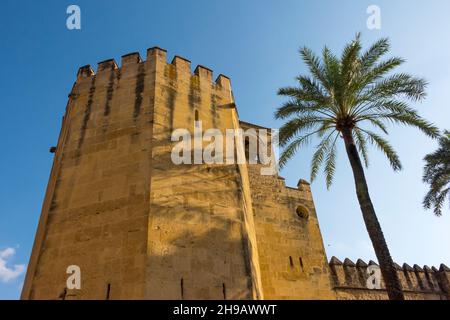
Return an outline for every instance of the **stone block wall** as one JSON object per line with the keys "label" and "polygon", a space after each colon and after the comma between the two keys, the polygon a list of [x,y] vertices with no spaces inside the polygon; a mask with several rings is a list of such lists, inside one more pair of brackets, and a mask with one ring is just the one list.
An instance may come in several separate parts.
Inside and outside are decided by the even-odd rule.
{"label": "stone block wall", "polygon": [[[261,164],[249,165],[248,166],[253,207],[262,283],[265,299],[334,299],[335,295],[331,288],[330,275],[317,216],[309,184],[305,180],[300,180],[297,188],[287,187],[283,178],[277,175],[261,175]],[[244,129],[252,128],[257,129],[262,128],[242,121],[240,126]],[[269,141],[268,149],[273,149]]]}
{"label": "stone block wall", "polygon": [[[22,295],[26,299],[89,299],[144,298],[144,288],[147,232],[149,205],[149,192],[153,106],[152,101],[154,93],[150,84],[154,81],[155,72],[151,58],[143,63],[138,53],[123,56],[121,69],[113,60],[99,62],[96,74],[89,65],[81,68],[71,92],[58,143],[51,175]],[[66,268],[74,264],[81,268],[82,290],[66,291]],[[150,58],[156,48],[148,51]]]}
{"label": "stone block wall", "polygon": [[[335,257],[332,257],[329,263],[333,281],[332,283],[338,299],[349,300],[384,300],[388,299],[383,280],[381,278],[381,288],[368,290],[367,281],[369,277],[367,270],[368,266],[373,265],[379,266],[371,260],[368,264],[360,259],[355,263],[349,259],[345,259],[343,263]],[[441,265],[440,270],[426,266],[422,267],[415,265],[412,267],[405,263],[402,267],[396,264],[397,271],[406,299],[411,300],[449,300],[448,282],[450,274],[450,270],[445,265]]]}
{"label": "stone block wall", "polygon": [[[258,258],[251,246],[255,245],[253,231],[246,221],[246,217],[251,216],[251,207],[245,205],[245,192],[246,186],[239,166],[235,164],[188,164],[174,165],[171,159],[171,150],[178,141],[171,142],[171,134],[174,129],[185,129],[194,135],[195,121],[201,121],[202,130],[217,129],[224,135],[226,129],[236,129],[234,103],[229,79],[221,74],[214,83],[212,79],[212,71],[204,66],[198,66],[192,75],[189,60],[176,56],[171,63],[167,63],[164,52],[160,52],[156,62],[156,73],[151,170],[151,184],[147,254],[146,298],[153,299],[252,299],[261,294],[254,273]],[[194,145],[195,151],[190,155],[193,162],[195,152],[200,149]]]}

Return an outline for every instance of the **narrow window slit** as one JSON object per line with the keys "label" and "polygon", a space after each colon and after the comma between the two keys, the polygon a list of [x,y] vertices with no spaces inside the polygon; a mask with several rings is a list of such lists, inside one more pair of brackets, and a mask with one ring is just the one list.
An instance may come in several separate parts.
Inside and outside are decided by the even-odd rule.
{"label": "narrow window slit", "polygon": [[197,127],[198,129],[199,125],[199,114],[198,110],[195,110],[194,115],[195,123],[195,127]]}
{"label": "narrow window slit", "polygon": [[63,292],[60,294],[59,298],[61,298],[61,300],[66,300],[67,294],[67,288],[64,288]]}
{"label": "narrow window slit", "polygon": [[181,299],[184,299],[184,280],[182,277],[180,282],[181,292]]}
{"label": "narrow window slit", "polygon": [[110,297],[111,285],[109,282],[107,285],[106,298],[106,300],[110,300]]}
{"label": "narrow window slit", "polygon": [[226,287],[224,282],[222,285],[223,297],[223,299],[226,300],[227,299],[226,294]]}
{"label": "narrow window slit", "polygon": [[300,265],[302,271],[304,271],[304,267],[302,257],[299,257],[299,261]]}
{"label": "narrow window slit", "polygon": [[293,260],[291,256],[289,256],[289,258],[290,266],[293,267],[294,265]]}

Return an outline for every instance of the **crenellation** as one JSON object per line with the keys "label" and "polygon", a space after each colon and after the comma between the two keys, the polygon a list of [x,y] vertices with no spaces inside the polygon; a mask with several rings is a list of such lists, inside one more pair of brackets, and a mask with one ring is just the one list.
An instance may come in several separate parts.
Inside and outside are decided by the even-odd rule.
{"label": "crenellation", "polygon": [[349,267],[354,268],[356,266],[354,262],[348,258],[347,257],[344,261],[343,265],[346,267]]}
{"label": "crenellation", "polygon": [[146,62],[155,65],[152,67],[158,67],[156,66],[157,64],[159,68],[164,68],[164,67],[167,63],[167,50],[163,49],[159,47],[153,47],[148,49],[147,50],[147,57]]}
{"label": "crenellation", "polygon": [[123,67],[130,64],[138,64],[142,62],[143,62],[139,53],[140,52],[134,52],[122,56],[121,59],[121,67]]}
{"label": "crenellation", "polygon": [[346,286],[346,281],[344,269],[343,264],[339,259],[333,256],[330,261],[329,264],[333,281],[334,287],[339,287]]}
{"label": "crenellation", "polygon": [[167,55],[167,50],[157,46],[153,46],[155,47],[148,48],[147,51],[147,57],[155,55],[155,54],[160,56],[161,57],[166,57]]}
{"label": "crenellation", "polygon": [[402,267],[403,270],[408,272],[412,272],[414,271],[412,267],[406,263],[404,263]]}
{"label": "crenellation", "polygon": [[420,272],[424,272],[423,271],[422,267],[417,264],[413,265],[414,272],[415,271]]}
{"label": "crenellation", "polygon": [[88,78],[94,75],[95,75],[95,73],[93,69],[92,69],[90,65],[86,65],[81,67],[80,67],[77,74],[77,80],[82,80],[80,79]]}
{"label": "crenellation", "polygon": [[213,81],[213,71],[210,69],[202,65],[197,65],[197,66],[194,71],[194,74],[198,76],[200,80],[201,83],[212,83]]}
{"label": "crenellation", "polygon": [[310,187],[310,183],[307,181],[303,179],[300,179],[297,185],[297,186],[300,191],[304,191],[309,192],[311,191]]}
{"label": "crenellation", "polygon": [[118,66],[115,60],[113,59],[108,59],[98,63],[97,74],[101,73],[105,71],[109,71],[118,69]]}
{"label": "crenellation", "polygon": [[375,261],[371,260],[370,260],[368,264],[370,266],[375,266],[379,267],[379,266]]}
{"label": "crenellation", "polygon": [[418,283],[420,289],[426,291],[430,290],[430,286],[427,279],[424,270],[418,265],[416,264],[415,263],[413,267]]}
{"label": "crenellation", "polygon": [[173,65],[175,65],[176,69],[179,70],[185,74],[187,75],[189,74],[190,76],[191,72],[191,61],[183,57],[176,55],[175,55],[171,63]]}
{"label": "crenellation", "polygon": [[394,266],[396,270],[398,278],[399,278],[402,288],[406,290],[409,289],[409,283],[408,279],[407,279],[402,267],[398,264],[395,262],[394,261]]}
{"label": "crenellation", "polygon": [[230,78],[222,74],[221,74],[216,78],[215,82],[216,84],[225,90],[229,90],[231,94],[231,82]]}
{"label": "crenellation", "polygon": [[367,268],[368,264],[363,260],[362,259],[358,259],[356,263],[356,266],[359,268]]}
{"label": "crenellation", "polygon": [[[228,76],[221,74],[213,82],[213,71],[205,66],[199,65],[195,68],[194,72],[191,72],[191,61],[179,55],[175,55],[170,63],[167,62],[167,51],[159,47],[147,48],[147,58],[145,61],[141,59],[139,52],[134,52],[126,54],[121,57],[121,65],[119,66],[114,59],[108,59],[98,63],[97,73],[88,65],[81,67],[78,72],[77,81],[97,75],[109,70],[115,70],[119,80],[122,76],[126,79],[130,74],[130,68],[134,70],[135,66],[145,64],[148,71],[153,72],[157,66],[160,68],[166,68],[169,66],[175,66],[174,71],[174,81],[187,81],[186,79],[194,78],[190,81],[193,83],[198,82],[198,86],[210,83],[214,91],[218,90],[226,93],[227,100],[234,100],[231,87],[231,82]],[[213,94],[212,98],[216,97]]]}
{"label": "crenellation", "polygon": [[439,285],[438,277],[437,275],[429,266],[425,265],[424,268],[424,272],[430,287],[430,290],[433,291],[440,291],[441,289]]}
{"label": "crenellation", "polygon": [[356,267],[359,284],[362,287],[366,287],[368,277],[367,270],[368,264],[363,261],[362,259],[358,259],[356,263]]}
{"label": "crenellation", "polygon": [[404,263],[403,266],[403,270],[409,290],[413,291],[417,291],[421,290],[417,276],[414,270],[411,266],[406,263]]}
{"label": "crenellation", "polygon": [[364,287],[365,283],[361,283],[359,273],[355,263],[351,260],[347,258],[344,261],[343,266],[345,277],[345,282],[347,286],[352,287],[358,288],[359,287]]}
{"label": "crenellation", "polygon": [[[355,265],[351,260],[347,259],[343,263],[333,256],[329,264],[334,285],[334,289],[337,293],[339,299],[359,299],[364,297],[364,299],[379,298],[384,299],[387,297],[385,291],[385,284],[381,277],[381,288],[375,290],[367,288],[367,281],[369,276],[367,273],[367,266],[374,265],[379,266],[374,261],[370,261],[368,265],[360,258]],[[423,268],[417,265],[410,267],[406,262],[402,268],[398,264],[394,263],[396,269],[403,289],[408,299],[447,299],[446,291],[443,289],[445,282],[440,271],[435,268],[431,268],[427,266]]]}
{"label": "crenellation", "polygon": [[439,282],[442,290],[446,293],[448,298],[450,299],[450,270],[445,264],[441,264],[439,270],[438,277],[440,280]]}

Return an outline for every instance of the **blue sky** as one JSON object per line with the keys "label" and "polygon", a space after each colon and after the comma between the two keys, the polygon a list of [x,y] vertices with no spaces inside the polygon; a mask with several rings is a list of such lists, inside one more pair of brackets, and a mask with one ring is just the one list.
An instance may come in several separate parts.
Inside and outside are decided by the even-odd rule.
{"label": "blue sky", "polygon": [[[276,95],[277,88],[294,84],[294,77],[306,71],[298,55],[298,47],[305,45],[318,52],[325,44],[338,53],[357,31],[362,31],[364,44],[369,44],[380,37],[389,36],[392,42],[392,53],[408,59],[402,70],[427,78],[430,83],[427,101],[416,105],[422,115],[441,128],[450,128],[450,43],[448,39],[450,3],[446,0],[422,1],[347,0],[291,1],[229,1],[198,0],[194,1],[74,1],[51,0],[45,1],[3,0],[0,5],[0,30],[2,73],[0,84],[0,299],[18,299],[23,279],[23,267],[28,262],[52,161],[48,148],[56,143],[67,98],[79,66],[113,58],[119,61],[121,55],[138,50],[144,58],[146,49],[156,45],[168,50],[169,60],[175,53],[190,59],[194,65],[201,64],[231,77],[241,119],[269,127],[278,127],[281,123],[273,121],[273,111],[283,100]],[[386,159],[377,150],[371,150],[371,168],[366,172],[373,201],[394,259],[400,263],[437,265],[450,262],[450,211],[446,210],[444,217],[437,218],[422,209],[421,202],[427,188],[421,181],[423,156],[438,145],[416,130],[408,128],[392,128],[389,139],[400,155],[405,169],[399,173],[392,172]],[[344,149],[340,145],[336,180],[331,190],[327,191],[322,177],[312,186],[328,256],[373,259],[374,255],[364,226],[354,190],[352,175]],[[308,178],[312,147],[302,150],[282,173],[289,185],[295,186],[299,178]],[[81,7],[82,29],[70,31],[66,28],[66,9],[72,3]],[[381,8],[382,28],[376,31],[368,30],[366,8],[374,3]]]}

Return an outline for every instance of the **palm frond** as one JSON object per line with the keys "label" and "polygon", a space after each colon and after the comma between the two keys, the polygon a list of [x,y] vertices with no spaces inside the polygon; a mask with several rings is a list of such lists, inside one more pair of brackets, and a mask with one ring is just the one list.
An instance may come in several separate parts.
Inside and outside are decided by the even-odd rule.
{"label": "palm frond", "polygon": [[316,92],[309,89],[305,89],[303,86],[298,88],[290,87],[283,88],[279,89],[278,94],[280,95],[287,96],[301,102],[311,104],[325,105],[329,104],[329,98],[316,91]]}
{"label": "palm frond", "polygon": [[398,123],[418,128],[428,136],[432,138],[437,138],[440,136],[440,132],[438,128],[431,123],[421,117],[417,115],[406,113],[397,113],[393,112],[391,113],[387,113],[375,115],[372,115],[372,118],[377,119],[384,120],[388,120],[394,123]]}
{"label": "palm frond", "polygon": [[328,85],[327,89],[330,96],[332,102],[334,102],[334,106],[340,107],[341,97],[342,80],[340,82],[341,76],[341,64],[338,58],[326,47],[325,47],[322,54],[323,56],[324,71]]}
{"label": "palm frond", "polygon": [[450,206],[450,132],[445,131],[439,140],[439,148],[432,153],[425,156],[426,164],[424,168],[423,181],[431,186],[424,199],[423,204],[426,209],[431,209],[433,206],[435,215],[440,216],[442,213],[442,207],[447,197]]}
{"label": "palm frond", "polygon": [[336,135],[336,137],[333,142],[331,146],[327,149],[327,154],[325,162],[326,162],[324,170],[326,181],[327,190],[328,188],[329,190],[332,184],[336,167],[336,152],[337,154],[336,142],[339,135]]}
{"label": "palm frond", "polygon": [[354,130],[355,137],[355,140],[358,150],[361,154],[363,158],[366,169],[367,168],[369,167],[369,161],[367,149],[367,141],[363,134],[360,130]]}
{"label": "palm frond", "polygon": [[[441,191],[436,191],[431,189],[426,195],[423,202],[423,205],[425,209],[430,209],[433,207],[434,214],[437,216],[441,216],[442,214],[442,210],[444,203],[447,198],[448,195],[450,195],[450,188],[448,188]],[[450,196],[449,198],[449,204],[450,202]]]}
{"label": "palm frond", "polygon": [[342,68],[342,78],[345,84],[350,84],[355,77],[360,66],[359,56],[361,49],[360,34],[358,33],[353,41],[344,48],[341,60]]}
{"label": "palm frond", "polygon": [[320,124],[323,118],[312,116],[305,116],[303,117],[295,118],[289,121],[282,126],[279,131],[279,138],[280,146],[284,147],[286,145],[300,133],[305,130],[311,129],[315,127]]}
{"label": "palm frond", "polygon": [[388,135],[388,133],[387,128],[383,122],[377,119],[373,118],[368,118],[367,120],[374,126],[380,129],[384,134]]}
{"label": "palm frond", "polygon": [[280,107],[276,110],[275,114],[275,118],[278,119],[284,119],[288,118],[292,116],[299,116],[300,114],[307,113],[311,113],[310,108],[306,105],[300,101],[293,99],[286,102]]}
{"label": "palm frond", "polygon": [[311,74],[317,79],[318,79],[325,88],[329,88],[329,84],[326,78],[325,74],[325,70],[320,60],[309,48],[305,47],[303,47],[300,51],[301,57],[302,55],[303,60],[308,67],[310,71]]}
{"label": "palm frond", "polygon": [[370,94],[374,100],[379,99],[384,99],[392,97],[400,96],[404,96],[414,101],[418,101],[423,100],[426,96],[426,91],[427,82],[423,79],[414,77],[410,75],[404,73],[400,73],[388,77],[368,88]]}
{"label": "palm frond", "polygon": [[287,161],[293,157],[299,148],[303,145],[307,145],[310,141],[312,136],[318,132],[316,131],[309,134],[297,138],[288,145],[283,151],[281,155],[279,160],[279,164],[280,168],[282,168],[286,165]]}
{"label": "palm frond", "polygon": [[321,126],[320,126],[318,134],[317,134],[319,138],[321,138],[331,129],[333,129],[333,131],[337,130],[335,128],[335,120],[333,119],[326,119],[328,120],[323,120]]}
{"label": "palm frond", "polygon": [[380,136],[370,131],[359,128],[354,128],[357,130],[361,131],[367,135],[369,141],[381,151],[383,152],[388,159],[394,171],[398,171],[402,169],[402,166],[398,156],[394,149],[392,147],[387,140],[386,140]]}
{"label": "palm frond", "polygon": [[328,149],[332,139],[332,135],[337,131],[333,130],[327,137],[323,139],[317,147],[315,152],[312,158],[311,165],[311,173],[310,178],[311,182],[315,181],[316,178],[321,165],[322,165],[323,161]]}
{"label": "palm frond", "polygon": [[385,61],[380,62],[376,64],[371,68],[365,71],[362,75],[360,81],[353,83],[352,90],[357,91],[361,91],[370,92],[371,88],[370,86],[375,84],[384,77],[391,71],[399,66],[404,63],[403,59],[398,57],[394,57],[388,59]]}
{"label": "palm frond", "polygon": [[416,116],[418,115],[416,110],[410,108],[406,102],[392,99],[386,99],[383,98],[375,100],[370,100],[366,103],[361,105],[353,110],[352,114],[356,119],[371,118],[373,115],[382,114],[386,112],[399,113],[404,113]]}
{"label": "palm frond", "polygon": [[382,38],[375,42],[360,58],[363,72],[367,71],[368,70],[373,67],[376,62],[384,55],[389,52],[390,48],[390,43],[388,38]]}

